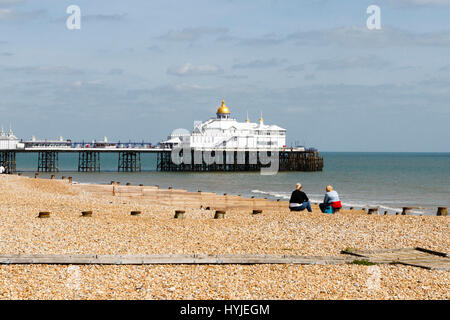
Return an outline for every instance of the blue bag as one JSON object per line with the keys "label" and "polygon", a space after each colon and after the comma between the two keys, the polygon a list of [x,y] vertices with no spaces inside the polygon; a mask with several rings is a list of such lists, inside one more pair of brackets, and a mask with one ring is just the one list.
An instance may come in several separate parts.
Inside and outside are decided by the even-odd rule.
{"label": "blue bag", "polygon": [[333,214],[334,212],[333,208],[330,206],[326,206],[328,207],[325,207],[324,213],[326,213]]}

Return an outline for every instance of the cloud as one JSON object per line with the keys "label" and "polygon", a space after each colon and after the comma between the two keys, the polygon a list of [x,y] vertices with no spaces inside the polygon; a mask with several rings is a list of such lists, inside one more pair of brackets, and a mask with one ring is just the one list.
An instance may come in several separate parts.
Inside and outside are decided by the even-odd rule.
{"label": "cloud", "polygon": [[374,55],[364,56],[348,57],[328,59],[324,59],[313,61],[312,64],[315,65],[317,70],[332,70],[355,69],[381,69],[386,67],[390,65],[390,62],[384,59],[378,57]]}
{"label": "cloud", "polygon": [[23,0],[0,0],[0,6],[8,6],[15,5],[19,4],[23,2]]}
{"label": "cloud", "polygon": [[450,31],[433,32],[418,34],[409,32],[394,28],[385,27],[380,30],[369,30],[365,27],[359,27],[353,26],[322,30],[301,31],[288,35],[286,40],[291,41],[300,46],[313,46],[311,45],[322,46],[333,45],[347,47],[379,47],[434,46],[439,47],[446,46],[450,46]]}
{"label": "cloud", "polygon": [[63,66],[22,66],[20,67],[0,67],[0,71],[13,73],[16,74],[22,73],[28,75],[39,75],[37,76],[46,75],[79,75],[85,72],[82,70],[72,68]]}
{"label": "cloud", "polygon": [[187,63],[180,67],[171,67],[167,70],[167,74],[171,75],[180,76],[191,76],[210,75],[214,75],[218,74],[223,73],[223,69],[218,66],[214,65],[199,65],[195,66],[190,63]]}
{"label": "cloud", "polygon": [[284,70],[290,73],[303,71],[305,70],[305,66],[302,64],[298,65],[293,65],[287,66]]}
{"label": "cloud", "polygon": [[182,42],[186,41],[187,42],[192,42],[196,41],[205,36],[217,36],[226,34],[229,30],[225,28],[207,27],[197,27],[195,28],[186,28],[179,31],[170,31],[166,34],[160,37],[160,39],[168,41]]}
{"label": "cloud", "polygon": [[123,14],[99,14],[87,15],[83,15],[82,20],[88,22],[102,22],[117,21],[121,21],[125,20],[127,15],[126,13],[121,13]]}
{"label": "cloud", "polygon": [[450,5],[450,0],[391,0],[388,2],[396,5],[400,4],[409,5],[423,6],[430,5]]}
{"label": "cloud", "polygon": [[9,9],[4,9],[0,8],[0,20],[4,20],[9,19],[12,15],[12,11]]}
{"label": "cloud", "polygon": [[26,12],[19,11],[5,8],[0,8],[0,21],[25,21],[34,20],[40,18],[46,14],[46,11],[41,9],[41,10],[30,11]]}
{"label": "cloud", "polygon": [[232,68],[235,69],[260,69],[276,67],[282,65],[288,61],[286,59],[282,59],[272,58],[273,59],[263,60],[258,59],[244,63],[238,63],[233,65]]}
{"label": "cloud", "polygon": [[240,45],[247,46],[268,46],[277,45],[285,41],[286,40],[282,37],[278,35],[274,34],[267,34],[260,37],[251,38],[243,39],[239,40],[238,44]]}

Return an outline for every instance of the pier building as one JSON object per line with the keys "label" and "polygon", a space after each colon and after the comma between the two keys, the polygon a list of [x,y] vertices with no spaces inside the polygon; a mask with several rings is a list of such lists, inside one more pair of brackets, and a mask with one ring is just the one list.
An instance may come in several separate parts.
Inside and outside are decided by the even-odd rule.
{"label": "pier building", "polygon": [[231,114],[223,99],[221,104],[216,113],[216,118],[212,118],[204,122],[194,124],[194,127],[191,133],[174,133],[169,136],[167,141],[162,142],[163,146],[174,147],[185,147],[200,150],[218,149],[222,148],[226,149],[247,150],[251,149],[280,150],[286,147],[286,129],[280,127],[276,125],[265,125],[262,116],[257,123],[251,122],[248,118],[243,122],[238,122],[235,118],[231,118]]}

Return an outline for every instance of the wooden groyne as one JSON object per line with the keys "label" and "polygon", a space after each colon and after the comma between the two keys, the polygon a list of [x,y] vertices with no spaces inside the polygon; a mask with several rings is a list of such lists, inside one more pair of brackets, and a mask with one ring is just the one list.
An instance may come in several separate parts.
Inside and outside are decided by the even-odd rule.
{"label": "wooden groyne", "polygon": [[288,201],[271,201],[266,198],[246,198],[241,195],[221,195],[211,192],[205,192],[201,191],[195,192],[191,192],[181,189],[161,189],[157,186],[122,186],[115,183],[112,185],[83,184],[72,184],[73,188],[81,191],[88,192],[94,195],[103,196],[109,196],[133,198],[139,198],[144,199],[151,204],[176,207],[181,208],[200,208],[213,210],[236,209],[246,209],[251,210],[255,209],[284,208],[288,208],[289,204]]}

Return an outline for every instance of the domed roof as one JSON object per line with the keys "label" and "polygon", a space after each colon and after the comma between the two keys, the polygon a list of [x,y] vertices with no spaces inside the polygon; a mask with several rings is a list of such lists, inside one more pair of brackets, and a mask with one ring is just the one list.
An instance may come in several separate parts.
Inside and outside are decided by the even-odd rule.
{"label": "domed roof", "polygon": [[225,102],[226,101],[222,100],[222,105],[218,108],[217,113],[218,114],[230,114],[230,112],[228,108],[225,104]]}

